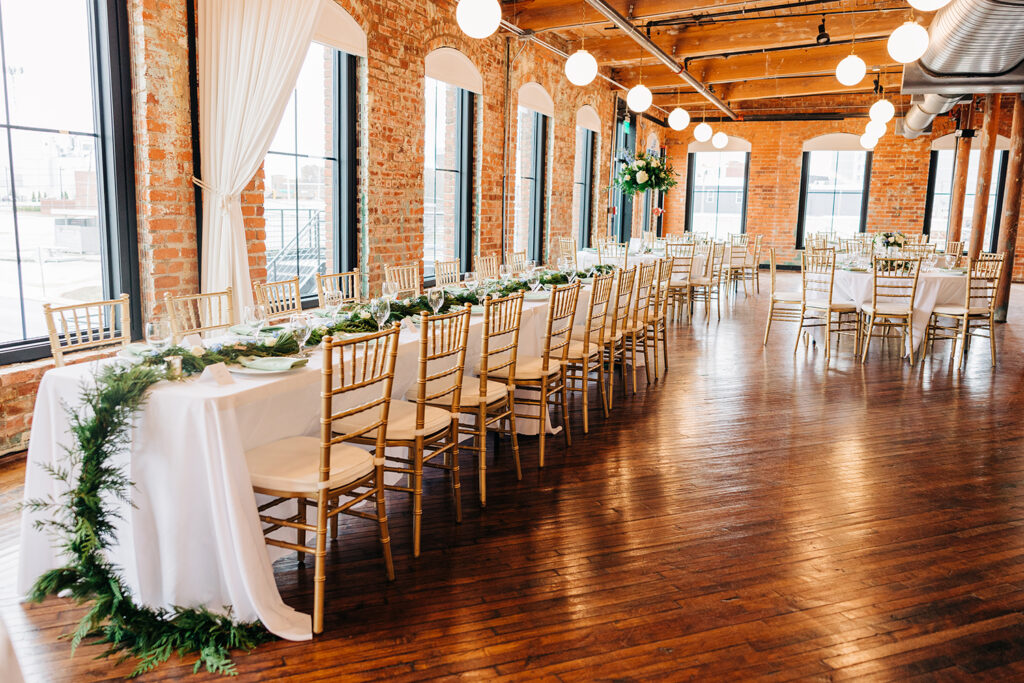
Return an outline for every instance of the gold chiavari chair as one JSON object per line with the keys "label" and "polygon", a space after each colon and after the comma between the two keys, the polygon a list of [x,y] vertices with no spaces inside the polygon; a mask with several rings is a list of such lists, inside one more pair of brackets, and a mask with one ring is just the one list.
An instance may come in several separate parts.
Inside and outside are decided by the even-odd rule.
{"label": "gold chiavari chair", "polygon": [[628,269],[616,271],[617,282],[613,289],[610,309],[609,313],[611,325],[605,336],[604,351],[604,357],[608,370],[608,398],[609,410],[613,407],[614,390],[613,389],[615,364],[619,360],[623,395],[626,393],[626,381],[625,356],[626,346],[625,337],[637,273],[637,266]]}
{"label": "gold chiavari chair", "polygon": [[589,432],[589,392],[590,374],[596,372],[598,376],[597,380],[604,416],[608,418],[608,406],[603,359],[604,339],[608,308],[614,279],[614,274],[596,275],[591,290],[584,325],[576,328],[568,349],[566,374],[567,388],[569,392],[580,392],[583,406],[583,430],[585,434]]}
{"label": "gold chiavari chair", "polygon": [[745,296],[747,295],[747,287],[744,275],[747,267],[747,240],[746,235],[731,235],[731,243],[727,251],[723,273],[727,288],[732,289],[733,293],[738,293],[738,283],[742,282]]}
{"label": "gold chiavari chair", "polygon": [[[928,328],[929,349],[933,347],[935,340],[953,340],[957,366],[961,364],[968,348],[970,336],[982,332],[979,336],[987,336],[990,342],[991,366],[996,366],[996,351],[994,333],[995,294],[1004,263],[1004,254],[980,254],[981,258],[969,261],[967,286],[963,305],[939,305],[933,309]],[[957,351],[957,341],[961,344]]]}
{"label": "gold chiavari chair", "polygon": [[648,337],[647,343],[651,346],[653,352],[654,376],[655,380],[660,379],[659,356],[658,348],[661,347],[666,371],[668,366],[667,341],[667,325],[670,281],[672,270],[672,259],[660,259],[657,263],[657,273],[654,294],[650,304],[651,310],[648,319],[647,333]]}
{"label": "gold chiavari chair", "polygon": [[[915,363],[912,319],[914,303],[920,269],[920,258],[895,257],[891,258],[876,257],[873,259],[872,302],[862,306],[862,362],[866,361],[872,336],[884,336],[889,330],[898,329],[907,340],[911,364]],[[883,329],[882,335],[873,335],[876,325]]]}
{"label": "gold chiavari chair", "polygon": [[772,322],[802,322],[801,304],[804,298],[800,290],[789,291],[777,289],[776,278],[776,248],[769,248],[770,295],[769,308],[764,337],[763,345],[766,346]]}
{"label": "gold chiavari chair", "polygon": [[624,269],[628,269],[628,258],[629,254],[628,247],[628,243],[620,242],[607,242],[602,248],[599,254],[602,259],[600,262],[604,264],[611,264]]}
{"label": "gold chiavari chair", "polygon": [[713,297],[715,302],[717,318],[721,320],[721,290],[724,256],[726,248],[724,244],[713,244],[704,265],[704,272],[699,276],[691,279],[691,302],[704,301],[706,324],[710,323],[710,303]]}
{"label": "gold chiavari chair", "polygon": [[686,232],[682,233],[665,234],[664,240],[666,245],[675,244],[692,244],[694,241],[694,234],[690,232]]}
{"label": "gold chiavari chair", "polygon": [[815,233],[807,236],[805,240],[805,249],[809,251],[819,249],[824,249],[828,247],[828,236],[822,233]]}
{"label": "gold chiavari chair", "polygon": [[571,259],[574,265],[578,270],[577,259],[577,255],[578,249],[575,237],[559,237],[556,242],[557,251],[556,255],[558,259],[565,258]]}
{"label": "gold chiavari chair", "polygon": [[693,244],[677,244],[667,246],[667,255],[671,260],[671,274],[668,287],[668,291],[673,318],[678,321],[685,309],[687,321],[690,317],[692,288],[692,279],[696,274],[692,272],[693,261],[697,246]]}
{"label": "gold chiavari chair", "polygon": [[460,282],[461,276],[461,263],[459,258],[453,260],[439,261],[435,262],[435,285],[441,287],[456,285]]}
{"label": "gold chiavari chair", "polygon": [[116,299],[60,306],[42,305],[46,319],[52,356],[56,367],[65,366],[64,354],[76,351],[118,344],[125,347],[130,341],[130,316],[129,295],[125,294]]}
{"label": "gold chiavari chair", "polygon": [[522,273],[526,270],[527,260],[527,251],[518,251],[516,252],[512,252],[509,259],[509,265],[512,271],[512,273],[517,275]]}
{"label": "gold chiavari chair", "polygon": [[632,392],[635,396],[637,391],[636,366],[637,350],[639,345],[643,355],[648,384],[651,382],[650,360],[647,343],[647,333],[650,311],[650,302],[656,274],[657,263],[648,262],[640,265],[630,314],[623,332],[625,337],[624,342],[627,346],[632,379]]}
{"label": "gold chiavari chair", "polygon": [[[422,514],[423,474],[424,466],[448,471],[457,522],[461,522],[461,509],[458,452],[460,392],[463,376],[471,307],[467,304],[464,308],[444,315],[429,316],[424,312],[421,317],[417,381],[405,394],[406,400],[392,399],[384,437],[385,447],[407,450],[407,458],[386,452],[384,471],[405,475],[406,485],[384,483],[384,489],[410,494],[413,499],[413,556],[419,557]],[[336,431],[352,432],[362,430],[364,426],[358,418],[343,418],[336,426]],[[375,443],[380,434],[374,431],[364,433],[354,440],[361,443]]]}
{"label": "gold chiavari chair", "polygon": [[228,287],[225,291],[181,296],[172,296],[168,293],[164,294],[165,307],[169,317],[174,344],[179,343],[184,336],[192,334],[204,335],[209,332],[224,330],[235,324],[236,318],[233,303],[232,288]]}
{"label": "gold chiavari chair", "polygon": [[506,377],[514,371],[514,384],[517,389],[526,389],[538,392],[538,398],[533,398],[521,394],[514,397],[515,407],[529,406],[537,410],[537,414],[516,412],[516,419],[538,420],[539,444],[539,467],[544,467],[546,427],[549,403],[560,404],[566,447],[571,446],[571,437],[568,419],[566,365],[580,285],[578,281],[567,285],[552,288],[545,329],[544,345],[542,355],[538,357],[518,357],[514,368],[503,368],[491,373],[495,377]]}
{"label": "gold chiavari chair", "polygon": [[[311,550],[314,557],[314,598],[313,633],[323,632],[326,545],[328,522],[332,525],[332,537],[337,538],[337,514],[348,514],[377,522],[388,580],[394,580],[394,573],[384,494],[384,433],[389,422],[389,411],[400,327],[396,325],[378,333],[349,340],[337,340],[330,336],[323,339],[320,437],[302,436],[289,437],[249,450],[245,454],[253,490],[274,499],[258,507],[265,535],[282,528],[296,529],[296,543],[266,537],[266,544],[297,551],[300,563]],[[269,510],[288,500],[297,500],[298,513],[290,517],[274,517]],[[305,507],[310,504],[316,508],[316,523],[309,524]],[[375,514],[358,508],[359,503],[372,500],[375,504]],[[350,444],[356,441],[373,444],[373,453]],[[315,533],[315,548],[306,546],[305,532]],[[357,392],[358,400],[343,400],[346,396]],[[346,406],[337,411],[335,405]]]}
{"label": "gold chiavari chair", "polygon": [[947,241],[945,244],[944,254],[953,256],[955,260],[950,267],[959,267],[963,257],[964,245],[964,241]]}
{"label": "gold chiavari chair", "polygon": [[923,233],[912,233],[907,235],[907,245],[922,245],[927,243],[929,236]]}
{"label": "gold chiavari chair", "polygon": [[384,280],[397,284],[397,298],[405,298],[422,295],[422,281],[420,277],[420,266],[418,262],[417,263],[399,266],[384,265]]}
{"label": "gold chiavari chair", "polygon": [[340,273],[328,274],[324,275],[317,273],[315,277],[316,281],[318,298],[318,305],[322,307],[326,305],[325,298],[326,293],[330,291],[337,291],[341,293],[343,303],[354,303],[360,300],[358,276],[358,270]]}
{"label": "gold chiavari chair", "polygon": [[917,244],[907,244],[902,251],[904,255],[923,258],[928,255],[936,253],[937,248],[937,244],[915,243]]}
{"label": "gold chiavari chair", "polygon": [[[468,423],[460,423],[461,434],[474,437],[473,442],[460,443],[460,450],[477,451],[480,506],[486,508],[486,477],[487,433],[489,429],[510,436],[517,479],[522,480],[521,467],[513,404],[514,390],[514,374],[517,358],[523,294],[519,293],[501,298],[485,298],[479,375],[465,377],[460,394],[460,410],[462,415],[473,420]],[[495,373],[508,367],[506,375],[498,381],[492,379]]]}
{"label": "gold chiavari chair", "polygon": [[802,288],[800,302],[799,325],[794,346],[794,354],[798,350],[801,337],[805,329],[819,326],[824,328],[825,338],[825,360],[827,364],[831,354],[831,337],[834,332],[840,336],[844,334],[852,334],[855,339],[855,353],[859,346],[859,323],[856,303],[850,302],[834,301],[835,252],[831,250],[814,253],[802,252],[801,257]]}
{"label": "gold chiavari chair", "polygon": [[491,279],[497,279],[499,276],[499,264],[497,256],[483,256],[478,259],[477,268],[477,276],[480,281]]}
{"label": "gold chiavari chair", "polygon": [[299,277],[287,280],[255,284],[254,287],[256,303],[265,306],[270,320],[280,320],[302,311]]}
{"label": "gold chiavari chair", "polygon": [[752,249],[747,252],[743,274],[744,280],[752,282],[758,294],[760,293],[759,280],[761,252],[762,249],[763,235],[756,235],[754,239],[754,244]]}

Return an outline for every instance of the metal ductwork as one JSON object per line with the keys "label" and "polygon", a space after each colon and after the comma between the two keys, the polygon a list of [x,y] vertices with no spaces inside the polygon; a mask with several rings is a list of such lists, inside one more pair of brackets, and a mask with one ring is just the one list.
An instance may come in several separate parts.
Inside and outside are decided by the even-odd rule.
{"label": "metal ductwork", "polygon": [[730,118],[736,121],[739,117],[735,112],[706,86],[686,71],[684,67],[652,41],[626,18],[604,0],[584,0],[591,6],[599,12],[648,52],[654,56],[706,99]]}
{"label": "metal ductwork", "polygon": [[954,0],[937,13],[929,29],[930,39],[928,48],[918,62],[905,66],[902,87],[903,94],[922,95],[908,111],[903,122],[903,136],[912,139],[927,131],[935,117],[945,113],[968,95],[982,93],[1024,92],[1024,0]]}

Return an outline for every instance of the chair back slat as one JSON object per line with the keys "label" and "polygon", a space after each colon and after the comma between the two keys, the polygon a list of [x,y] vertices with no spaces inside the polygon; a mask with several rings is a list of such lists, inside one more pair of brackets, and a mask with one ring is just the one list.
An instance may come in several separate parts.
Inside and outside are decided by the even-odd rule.
{"label": "chair back slat", "polygon": [[290,315],[302,312],[300,285],[299,277],[287,280],[262,283],[255,283],[254,288],[256,302],[266,307],[269,318],[280,320]]}
{"label": "chair back slat", "polygon": [[481,256],[477,262],[477,274],[478,280],[483,281],[489,279],[495,279],[499,277],[499,264],[497,256]]}
{"label": "chair back slat", "polygon": [[617,285],[613,290],[612,302],[609,312],[611,319],[611,329],[608,338],[615,339],[620,331],[624,331],[627,325],[637,272],[636,266],[626,269],[616,271]]}
{"label": "chair back slat", "polygon": [[451,411],[458,412],[471,313],[471,306],[467,304],[458,310],[446,314],[431,316],[422,312],[420,319],[420,345],[416,391],[417,417],[417,429],[423,429],[425,408],[429,404],[449,403]]}
{"label": "chair back slat", "polygon": [[399,298],[405,298],[422,295],[422,282],[420,276],[420,271],[419,262],[411,264],[398,266],[384,265],[384,278],[386,282],[392,282],[396,284],[398,290],[396,296]]}
{"label": "chair back slat", "polygon": [[316,281],[319,307],[326,306],[325,296],[328,291],[339,291],[342,296],[342,303],[351,303],[360,301],[358,270],[340,273],[326,274],[316,274]]}
{"label": "chair back slat", "polygon": [[436,286],[442,287],[456,285],[460,282],[461,276],[461,259],[453,259],[455,260],[437,261],[434,266]]}
{"label": "chair back slat", "polygon": [[802,297],[804,303],[813,302],[828,303],[832,301],[835,269],[835,252],[831,250],[820,250],[811,252],[804,251],[801,255]]}
{"label": "chair back slat", "polygon": [[605,329],[608,315],[608,306],[611,296],[614,273],[595,276],[593,283],[588,304],[584,327],[583,348],[587,350],[592,342],[603,346],[605,336]]}
{"label": "chair back slat", "polygon": [[983,308],[990,312],[994,310],[996,288],[1004,265],[1004,254],[999,253],[995,254],[981,253],[978,258],[969,261],[968,276],[968,282],[965,305],[968,310]]}
{"label": "chair back slat", "polygon": [[181,296],[172,296],[166,292],[164,296],[165,304],[170,322],[174,344],[178,343],[184,336],[192,334],[204,335],[210,332],[223,330],[235,324],[236,320],[233,304],[232,288],[228,287],[225,291]]}
{"label": "chair back slat", "polygon": [[523,273],[526,269],[527,261],[527,251],[515,251],[510,254],[508,264],[511,269],[513,274],[516,275]]}
{"label": "chair back slat", "polygon": [[557,364],[564,364],[567,358],[580,286],[579,280],[571,284],[560,286],[556,286],[552,289],[547,316],[542,366],[545,371]]}
{"label": "chair back slat", "polygon": [[876,257],[873,260],[872,303],[876,310],[879,304],[894,305],[905,308],[908,315],[912,312],[920,270],[921,259],[917,257]]}
{"label": "chair back slat", "polygon": [[486,398],[488,375],[508,367],[505,381],[510,388],[514,386],[514,379],[524,294],[520,292],[504,297],[495,299],[490,297],[484,299],[484,315],[479,375],[480,390],[478,395]]}
{"label": "chair back slat", "polygon": [[653,294],[653,289],[657,266],[656,262],[648,262],[640,265],[632,307],[631,322],[633,326],[645,326],[648,321],[650,300]]}
{"label": "chair back slat", "polygon": [[129,295],[125,294],[116,299],[61,306],[43,305],[44,315],[46,319],[51,350],[56,367],[64,366],[64,354],[71,352],[115,344],[127,345],[130,340],[130,316]]}

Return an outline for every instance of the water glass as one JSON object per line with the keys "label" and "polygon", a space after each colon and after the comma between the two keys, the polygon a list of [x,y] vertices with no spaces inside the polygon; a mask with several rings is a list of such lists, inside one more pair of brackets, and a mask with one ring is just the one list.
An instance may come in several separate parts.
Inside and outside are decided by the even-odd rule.
{"label": "water glass", "polygon": [[477,283],[477,276],[475,272],[470,271],[464,274],[463,283],[464,287],[470,290],[476,289]]}
{"label": "water glass", "polygon": [[289,317],[289,327],[298,344],[301,353],[311,333],[311,322],[308,316],[304,314],[295,314]]}
{"label": "water glass", "polygon": [[528,279],[528,283],[532,291],[537,291],[540,285],[540,279],[538,274],[535,271],[530,273],[530,275]]}
{"label": "water glass", "polygon": [[145,323],[144,334],[147,343],[155,352],[159,354],[170,346],[172,334],[169,321],[163,318],[156,318]]}
{"label": "water glass", "polygon": [[372,299],[369,305],[369,313],[377,323],[379,331],[383,330],[383,326],[389,318],[391,313],[390,299],[384,296],[378,298]]}
{"label": "water glass", "polygon": [[332,320],[336,319],[340,308],[342,304],[343,297],[340,291],[332,290],[334,291],[327,291],[324,296],[325,307]]}
{"label": "water glass", "polygon": [[382,296],[390,300],[396,300],[399,290],[398,283],[393,281],[385,281],[382,286]]}
{"label": "water glass", "polygon": [[529,260],[526,264],[526,270],[528,274],[531,274],[537,270],[538,266],[537,262],[534,260]]}
{"label": "water glass", "polygon": [[506,264],[501,264],[499,267],[499,274],[500,278],[503,282],[507,282],[511,276],[512,272],[511,266]]}
{"label": "water glass", "polygon": [[253,337],[258,340],[262,328],[266,325],[269,316],[265,305],[246,306],[243,310],[243,323],[252,330]]}
{"label": "water glass", "polygon": [[434,316],[438,314],[439,309],[443,306],[445,298],[443,288],[435,287],[428,290],[427,294],[428,302],[434,313]]}

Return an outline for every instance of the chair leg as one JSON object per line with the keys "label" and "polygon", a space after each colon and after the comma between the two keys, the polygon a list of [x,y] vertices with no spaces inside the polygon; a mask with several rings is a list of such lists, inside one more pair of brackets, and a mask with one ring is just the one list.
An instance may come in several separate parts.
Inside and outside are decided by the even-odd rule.
{"label": "chair leg", "polygon": [[568,381],[566,377],[566,371],[564,366],[562,366],[561,373],[561,409],[566,448],[570,447],[572,442],[571,437],[571,427],[569,419],[567,402],[568,392]]}
{"label": "chair leg", "polygon": [[796,337],[796,341],[794,345],[794,356],[799,349],[799,345],[803,332],[805,311],[803,307],[801,307],[799,324],[798,331]]}
{"label": "chair leg", "polygon": [[668,361],[667,344],[667,322],[662,325],[660,331],[661,335],[662,351],[665,371],[667,372],[669,365]]}
{"label": "chair leg", "polygon": [[422,456],[423,450],[422,437],[417,437],[417,445],[409,448],[409,457],[413,464],[413,480],[412,484],[413,492],[413,557],[420,557],[420,545],[422,514],[422,473],[423,469]]}
{"label": "chair leg", "polygon": [[583,428],[584,434],[588,434],[589,430],[589,398],[588,394],[589,376],[589,359],[584,355],[581,366],[582,405],[583,413]]}
{"label": "chair leg", "polygon": [[824,328],[826,334],[825,345],[825,362],[827,366],[830,359],[831,348],[832,316],[831,310],[826,309],[826,318]]}
{"label": "chair leg", "polygon": [[656,382],[660,378],[659,371],[658,345],[659,347],[658,338],[658,323],[654,322],[651,328],[651,342],[653,347],[654,378]]}
{"label": "chair leg", "polygon": [[375,497],[377,517],[381,543],[387,577],[389,581],[393,581],[395,577],[388,522],[386,512],[386,504],[383,483],[383,466],[377,466],[377,472],[375,476]]}
{"label": "chair leg", "polygon": [[774,309],[774,301],[770,301],[769,306],[768,318],[766,324],[763,342],[763,346],[766,346],[769,335]]}
{"label": "chair leg", "polygon": [[615,341],[608,342],[607,353],[608,353],[607,372],[608,389],[607,394],[607,403],[609,410],[613,407],[614,401],[614,382],[616,355],[615,354]]}
{"label": "chair leg", "polygon": [[909,316],[906,320],[906,330],[908,341],[909,356],[912,368],[915,364],[915,347],[913,335],[912,319]]}
{"label": "chair leg", "polygon": [[637,335],[635,331],[630,336],[630,366],[632,386],[632,395],[637,394],[637,374],[636,361],[637,339]]}
{"label": "chair leg", "polygon": [[651,363],[648,351],[647,325],[645,323],[640,339],[642,343],[642,350],[645,363],[645,372],[648,386],[652,383]]}
{"label": "chair leg", "polygon": [[967,345],[968,329],[968,320],[966,314],[962,320],[959,333],[961,340],[960,349],[956,357],[956,363],[959,368],[964,358]]}
{"label": "chair leg", "polygon": [[623,397],[626,397],[627,387],[627,374],[626,370],[627,352],[626,336],[624,334],[621,340],[620,359],[620,375]]}
{"label": "chair leg", "polygon": [[996,350],[994,336],[994,314],[990,312],[989,321],[989,331],[990,347],[991,363],[992,367],[996,367]]}
{"label": "chair leg", "polygon": [[461,479],[460,475],[458,438],[459,430],[459,418],[455,417],[452,421],[450,429],[450,436],[452,440],[452,447],[450,451],[451,470],[450,468],[452,496],[455,508],[456,523],[461,523],[462,519],[461,490]]}
{"label": "chair leg", "polygon": [[[307,515],[306,510],[307,505],[306,500],[302,498],[297,498],[297,513],[299,522],[305,523]],[[303,529],[297,529],[297,545],[305,547],[306,543],[306,531]],[[305,565],[305,552],[297,552],[297,562],[300,567]]]}
{"label": "chair leg", "polygon": [[[480,505],[482,509],[486,507],[486,466],[487,444],[486,411],[486,403],[480,403],[476,414],[477,424],[477,433],[476,438],[478,449],[478,481]],[[500,435],[496,433],[496,437],[500,440]]]}
{"label": "chair leg", "polygon": [[607,419],[609,416],[609,404],[605,380],[605,371],[603,359],[599,353],[597,366],[598,374],[598,383],[604,418]]}
{"label": "chair leg", "polygon": [[539,434],[539,467],[543,469],[544,465],[546,424],[548,417],[548,395],[547,380],[543,379],[539,388],[540,394]]}
{"label": "chair leg", "polygon": [[327,514],[328,502],[325,491],[320,491],[317,500],[317,522],[316,541],[314,559],[314,600],[313,633],[318,634],[323,632],[325,581],[325,567],[327,524]]}
{"label": "chair leg", "polygon": [[[338,539],[339,527],[339,515],[334,515],[330,520],[331,537],[334,541]],[[330,501],[330,508],[336,508],[340,500],[336,497]]]}
{"label": "chair leg", "polygon": [[508,408],[510,412],[508,419],[510,438],[512,442],[514,464],[516,472],[517,480],[522,480],[522,474],[518,441],[518,437],[516,429],[514,403],[510,395]]}
{"label": "chair leg", "polygon": [[861,359],[862,363],[866,362],[866,359],[869,349],[873,331],[874,319],[873,315],[869,315],[866,324],[866,333],[863,342],[863,350]]}

